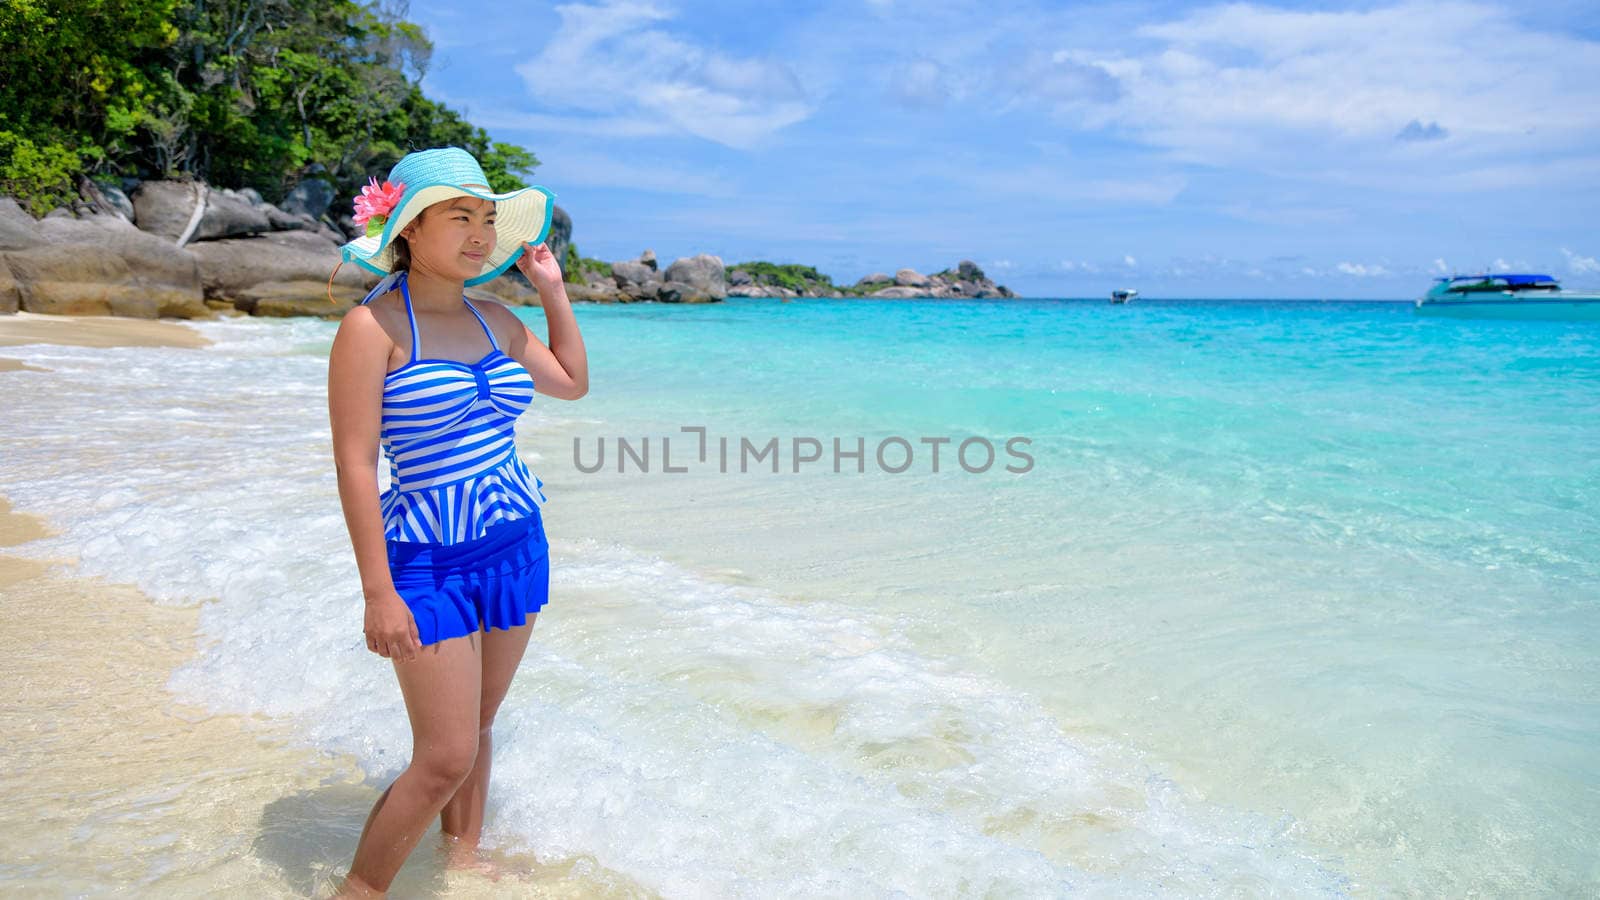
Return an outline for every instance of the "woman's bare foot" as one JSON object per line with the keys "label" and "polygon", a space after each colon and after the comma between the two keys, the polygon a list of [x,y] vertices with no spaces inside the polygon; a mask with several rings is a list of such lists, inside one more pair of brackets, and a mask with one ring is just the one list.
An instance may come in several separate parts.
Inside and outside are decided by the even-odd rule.
{"label": "woman's bare foot", "polygon": [[474,844],[467,844],[458,837],[442,832],[444,846],[445,866],[448,871],[459,872],[470,872],[488,877],[491,881],[498,881],[501,873],[498,867]]}
{"label": "woman's bare foot", "polygon": [[342,885],[336,894],[332,896],[329,900],[369,900],[369,898],[384,898],[386,893],[370,886],[357,876],[351,874],[347,874]]}

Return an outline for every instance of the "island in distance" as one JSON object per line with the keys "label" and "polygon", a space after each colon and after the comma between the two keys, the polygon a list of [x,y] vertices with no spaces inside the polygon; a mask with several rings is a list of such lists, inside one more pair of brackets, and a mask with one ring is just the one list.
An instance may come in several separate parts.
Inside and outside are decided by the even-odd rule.
{"label": "island in distance", "polygon": [[662,272],[652,250],[646,250],[638,259],[606,263],[569,253],[565,262],[568,295],[571,299],[598,302],[712,302],[731,296],[789,298],[805,297],[928,298],[1014,298],[1013,291],[990,280],[975,262],[962,259],[955,268],[927,275],[905,267],[894,274],[872,273],[849,285],[835,284],[830,277],[809,266],[756,261],[725,265],[719,257],[705,253],[677,260]]}

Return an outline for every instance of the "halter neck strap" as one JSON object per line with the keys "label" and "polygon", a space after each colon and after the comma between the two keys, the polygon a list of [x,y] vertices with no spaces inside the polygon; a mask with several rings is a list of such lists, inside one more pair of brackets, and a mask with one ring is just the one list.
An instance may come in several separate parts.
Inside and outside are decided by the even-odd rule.
{"label": "halter neck strap", "polygon": [[[361,300],[359,305],[364,305],[398,286],[402,292],[411,333],[411,360],[420,359],[420,336],[407,281],[407,270],[399,270],[386,276]],[[498,351],[500,348],[492,330],[473,304],[463,295],[463,302],[478,321],[490,343],[492,350]]]}

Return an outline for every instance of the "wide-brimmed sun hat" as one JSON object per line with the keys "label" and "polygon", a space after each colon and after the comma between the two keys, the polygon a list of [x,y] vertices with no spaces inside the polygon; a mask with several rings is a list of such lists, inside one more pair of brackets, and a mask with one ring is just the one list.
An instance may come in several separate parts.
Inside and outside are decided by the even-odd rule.
{"label": "wide-brimmed sun hat", "polygon": [[456,197],[473,197],[495,203],[496,245],[486,258],[481,273],[465,281],[465,285],[477,285],[497,277],[514,263],[527,243],[537,244],[547,236],[553,216],[555,194],[540,185],[494,194],[478,161],[464,148],[447,147],[411,152],[398,161],[381,186],[373,179],[356,200],[357,224],[365,224],[368,233],[341,246],[341,260],[355,263],[378,275],[391,275],[395,257],[393,240],[408,223],[430,205]]}

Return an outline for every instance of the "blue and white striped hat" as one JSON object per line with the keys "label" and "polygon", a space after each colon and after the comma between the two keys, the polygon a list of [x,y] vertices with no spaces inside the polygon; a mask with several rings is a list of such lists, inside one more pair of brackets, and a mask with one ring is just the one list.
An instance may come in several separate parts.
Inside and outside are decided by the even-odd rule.
{"label": "blue and white striped hat", "polygon": [[456,146],[411,152],[398,161],[389,174],[387,181],[404,186],[402,196],[377,235],[362,236],[341,246],[342,261],[353,262],[378,275],[390,275],[394,261],[393,237],[427,206],[455,197],[470,196],[495,203],[496,248],[484,260],[482,273],[465,281],[466,286],[476,285],[493,279],[509,268],[523,251],[524,242],[536,244],[547,237],[553,214],[555,194],[542,186],[533,186],[505,193],[493,193],[479,162],[467,151]]}

